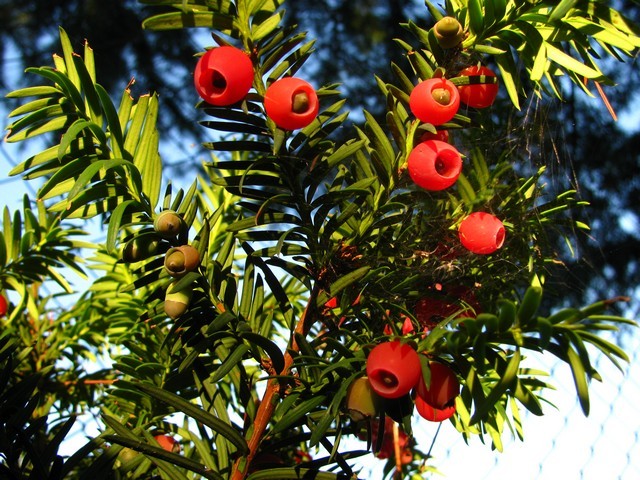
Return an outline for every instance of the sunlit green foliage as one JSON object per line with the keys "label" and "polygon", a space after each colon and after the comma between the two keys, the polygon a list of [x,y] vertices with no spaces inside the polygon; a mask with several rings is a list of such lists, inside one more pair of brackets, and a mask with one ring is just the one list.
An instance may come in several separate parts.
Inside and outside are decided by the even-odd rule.
{"label": "sunlit green foliage", "polygon": [[[283,8],[277,0],[143,1],[161,10],[143,23],[147,29],[208,28],[218,45],[233,44],[249,53],[255,69],[254,88],[242,103],[230,107],[196,106],[211,155],[201,174],[181,189],[163,177],[156,123],[161,110],[156,93],[134,99],[126,89],[115,104],[95,77],[92,49],[76,55],[64,30],[60,30],[62,52],[52,66],[26,69],[41,83],[9,94],[25,101],[10,114],[7,141],[22,142],[44,135],[51,146],[19,164],[10,174],[44,181],[34,200],[26,198],[23,213],[5,211],[0,254],[0,285],[16,299],[3,323],[1,427],[12,436],[30,428],[52,441],[46,455],[8,456],[0,468],[19,477],[42,471],[41,478],[147,478],[152,469],[163,478],[298,478],[301,473],[323,469],[313,478],[338,478],[336,471],[353,476],[350,460],[381,447],[379,441],[358,452],[344,449],[344,438],[360,434],[370,437],[373,424],[352,421],[343,404],[350,382],[364,373],[367,352],[377,343],[392,336],[403,336],[419,350],[453,365],[463,385],[453,423],[466,440],[479,435],[500,450],[507,429],[523,439],[520,408],[541,416],[545,392],[554,382],[526,365],[527,356],[549,352],[570,366],[583,412],[589,414],[588,380],[599,379],[588,345],[617,363],[628,359],[623,350],[597,334],[632,322],[605,312],[615,299],[553,313],[539,312],[547,266],[557,256],[546,236],[589,227],[562,214],[581,206],[572,189],[549,199],[541,179],[544,167],[525,178],[513,168],[520,152],[506,151],[498,158],[488,158],[480,148],[470,148],[457,187],[441,193],[416,189],[406,173],[407,155],[424,132],[436,129],[413,118],[407,103],[416,81],[436,76],[454,77],[460,68],[490,55],[500,67],[500,79],[516,108],[523,94],[559,94],[559,73],[582,85],[582,78],[609,83],[596,66],[597,55],[632,55],[640,44],[635,27],[614,10],[593,2],[449,2],[445,13],[428,3],[432,16],[454,15],[467,33],[459,46],[443,51],[431,31],[407,22],[415,43],[402,42],[408,62],[392,62],[393,82],[379,81],[381,102],[386,104],[385,124],[364,111],[365,123],[342,142],[335,138],[347,119],[338,85],[317,86],[322,108],[315,122],[293,133],[279,129],[264,113],[263,97],[270,82],[299,72],[312,55],[315,44],[302,33],[282,25]],[[466,215],[481,209],[501,215],[509,239],[496,255],[475,255],[456,246],[457,226]],[[77,414],[89,406],[99,406],[102,433],[65,462],[53,455]],[[73,289],[59,271],[62,266],[99,275],[66,311],[52,311],[38,285],[52,280],[70,294]],[[453,302],[456,306],[425,336],[413,308],[423,297]],[[198,267],[175,280],[164,267],[164,253],[187,243],[198,249]],[[106,238],[95,246],[79,242],[74,220],[100,220]],[[387,404],[377,422],[392,416],[410,435],[413,403],[406,397],[406,404]],[[167,290],[191,292],[187,311],[172,321],[164,308]],[[153,223],[163,211],[176,212],[185,226],[175,236],[159,236]],[[100,353],[109,354],[115,363],[88,378],[78,363]],[[153,437],[165,432],[180,436],[182,452],[168,452]],[[474,111],[457,114],[445,129],[477,128]],[[277,468],[251,471],[250,462],[267,452],[278,456]],[[295,454],[322,446],[328,454],[296,468]],[[413,462],[401,466],[403,475],[418,471],[425,454],[416,450]],[[54,428],[46,419],[53,407],[64,411],[64,423]],[[519,61],[535,91],[525,92]],[[121,255],[134,242],[143,257]],[[401,331],[405,318],[414,325],[413,333]],[[8,414],[29,406],[18,420]],[[65,357],[74,368],[59,372]],[[82,388],[89,384],[101,386],[89,393]]]}

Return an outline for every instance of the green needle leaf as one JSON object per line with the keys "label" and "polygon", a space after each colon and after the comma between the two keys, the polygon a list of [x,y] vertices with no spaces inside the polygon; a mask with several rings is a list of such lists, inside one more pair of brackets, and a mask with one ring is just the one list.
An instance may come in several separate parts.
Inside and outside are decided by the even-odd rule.
{"label": "green needle leaf", "polygon": [[143,383],[131,383],[132,387],[141,391],[172,407],[199,422],[205,425],[226,438],[243,454],[248,453],[248,447],[244,438],[234,427],[200,408],[179,396],[154,385]]}

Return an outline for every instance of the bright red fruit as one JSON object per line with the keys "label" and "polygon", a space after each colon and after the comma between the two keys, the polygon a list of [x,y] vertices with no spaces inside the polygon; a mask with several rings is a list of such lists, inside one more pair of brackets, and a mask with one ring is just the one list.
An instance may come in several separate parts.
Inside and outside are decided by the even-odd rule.
{"label": "bright red fruit", "polygon": [[154,438],[164,450],[171,452],[176,453],[180,452],[180,446],[178,442],[172,437],[168,435],[155,435]]}
{"label": "bright red fruit", "polygon": [[238,102],[246,96],[253,83],[254,73],[252,61],[246,53],[236,47],[228,46],[220,46],[207,51],[199,60],[194,71],[194,82],[197,93],[208,103],[215,106],[227,106]]}
{"label": "bright red fruit", "polygon": [[457,181],[462,169],[462,160],[460,155],[456,148],[449,144],[438,140],[428,140],[417,145],[409,154],[407,160],[407,167],[412,180],[419,186],[427,190],[434,191],[443,190],[451,186]]}
{"label": "bright red fruit", "polygon": [[457,112],[460,104],[460,97],[459,92],[455,85],[450,81],[444,78],[433,78],[423,81],[414,87],[410,95],[409,104],[411,110],[416,117],[423,122],[430,123],[433,125],[441,125],[451,120]]}
{"label": "bright red fruit", "polygon": [[294,130],[302,128],[308,125],[316,118],[319,111],[319,102],[317,94],[314,88],[307,82],[299,78],[293,77],[286,77],[275,81],[266,90],[264,101],[264,105],[266,113],[276,124],[279,127],[286,130]]}
{"label": "bright red fruit", "polygon": [[415,402],[416,409],[421,417],[429,421],[436,422],[441,422],[448,419],[454,414],[456,410],[455,405],[448,406],[441,409],[433,407],[419,397],[416,397]]}
{"label": "bright red fruit", "polygon": [[452,404],[452,400],[460,393],[460,386],[456,374],[447,366],[439,362],[429,362],[430,374],[430,384],[428,388],[421,376],[416,389],[417,396],[434,408],[443,409]]}
{"label": "bright red fruit", "polygon": [[0,317],[2,317],[6,315],[8,308],[8,303],[4,295],[0,295]]}
{"label": "bright red fruit", "polygon": [[465,218],[461,223],[458,230],[460,240],[463,246],[472,252],[478,254],[490,254],[502,247],[505,239],[505,229],[503,223],[496,217],[490,214],[483,212],[474,212]]}
{"label": "bright red fruit", "polygon": [[424,142],[428,140],[439,140],[448,143],[449,141],[449,134],[448,130],[437,130],[437,132],[433,133],[429,131],[425,131],[420,137],[420,142]]}
{"label": "bright red fruit", "polygon": [[367,359],[366,371],[373,390],[379,395],[385,398],[400,398],[416,386],[422,375],[420,360],[416,351],[407,344],[395,340],[381,343],[372,349]]}
{"label": "bright red fruit", "polygon": [[460,95],[460,101],[466,105],[473,108],[486,108],[493,104],[498,93],[499,88],[497,83],[480,83],[480,75],[495,77],[497,76],[493,71],[486,67],[477,65],[465,68],[460,72],[460,76],[468,76],[471,83],[468,85],[461,85],[457,87]]}

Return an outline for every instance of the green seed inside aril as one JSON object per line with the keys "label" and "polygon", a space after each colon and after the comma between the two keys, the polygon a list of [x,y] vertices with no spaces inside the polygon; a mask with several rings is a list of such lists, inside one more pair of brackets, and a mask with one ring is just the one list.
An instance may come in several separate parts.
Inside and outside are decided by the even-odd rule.
{"label": "green seed inside aril", "polygon": [[300,114],[306,112],[309,108],[309,98],[306,92],[301,91],[294,93],[292,100],[292,112]]}
{"label": "green seed inside aril", "polygon": [[443,88],[436,88],[431,92],[432,96],[436,102],[442,105],[448,105],[451,100],[451,94],[447,89]]}

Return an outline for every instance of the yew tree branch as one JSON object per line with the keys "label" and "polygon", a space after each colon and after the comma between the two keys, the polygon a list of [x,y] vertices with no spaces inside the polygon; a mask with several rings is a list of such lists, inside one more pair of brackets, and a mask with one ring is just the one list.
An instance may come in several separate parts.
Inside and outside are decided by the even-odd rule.
{"label": "yew tree branch", "polygon": [[[283,389],[283,383],[281,379],[273,378],[268,381],[267,386],[257,410],[248,441],[249,453],[243,457],[239,457],[235,462],[232,471],[231,480],[243,480],[247,476],[250,465],[257,452],[266,429],[277,405],[279,394]],[[311,319],[311,313],[316,311],[316,301],[319,289],[314,286],[312,290],[306,307],[299,319],[291,336],[291,345],[284,354],[284,366],[280,376],[289,375],[294,359],[293,355],[298,352],[300,348],[296,340],[296,334],[306,336],[312,323]]]}

